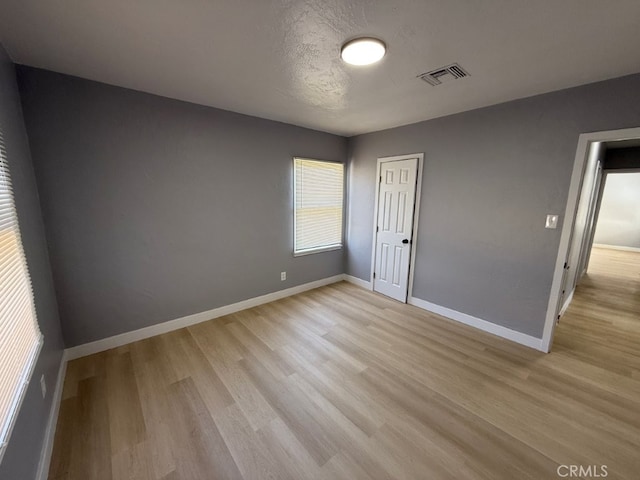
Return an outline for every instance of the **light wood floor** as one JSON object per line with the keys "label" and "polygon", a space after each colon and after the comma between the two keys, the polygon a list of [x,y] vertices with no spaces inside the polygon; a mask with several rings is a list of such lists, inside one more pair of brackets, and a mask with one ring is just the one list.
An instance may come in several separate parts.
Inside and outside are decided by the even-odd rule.
{"label": "light wood floor", "polygon": [[595,254],[593,268],[558,327],[553,353],[546,355],[343,283],[333,285],[69,363],[49,479],[304,479],[555,479],[560,464],[607,465],[609,479],[640,477],[640,255],[635,255],[633,275],[619,275],[619,266],[629,262],[627,254]]}

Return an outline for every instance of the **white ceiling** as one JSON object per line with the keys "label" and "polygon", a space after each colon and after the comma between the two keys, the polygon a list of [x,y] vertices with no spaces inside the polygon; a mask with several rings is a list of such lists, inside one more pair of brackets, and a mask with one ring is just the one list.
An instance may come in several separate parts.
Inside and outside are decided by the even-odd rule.
{"label": "white ceiling", "polygon": [[[348,0],[0,0],[0,39],[15,62],[165,96],[349,136],[369,132],[640,71],[640,0]],[[362,34],[376,36],[388,43],[388,53],[381,63],[371,67],[354,67],[342,64],[338,52],[343,41]],[[415,77],[419,74],[455,62],[460,63],[472,76],[434,88]]]}

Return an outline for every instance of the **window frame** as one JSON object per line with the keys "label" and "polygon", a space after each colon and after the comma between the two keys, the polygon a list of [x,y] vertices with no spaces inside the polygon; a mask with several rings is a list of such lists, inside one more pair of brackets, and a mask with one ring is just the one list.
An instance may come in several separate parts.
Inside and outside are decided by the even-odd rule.
{"label": "window frame", "polygon": [[[293,189],[292,193],[293,221],[293,246],[292,250],[294,258],[319,253],[334,251],[343,249],[344,245],[345,232],[346,194],[346,178],[347,168],[344,162],[319,159],[307,157],[293,156],[292,163]],[[305,249],[296,250],[297,226],[297,209],[296,205],[297,195],[296,168],[296,161],[298,160],[341,165],[343,174],[342,181],[342,215],[340,228],[341,232],[340,239],[340,243],[327,245]]]}

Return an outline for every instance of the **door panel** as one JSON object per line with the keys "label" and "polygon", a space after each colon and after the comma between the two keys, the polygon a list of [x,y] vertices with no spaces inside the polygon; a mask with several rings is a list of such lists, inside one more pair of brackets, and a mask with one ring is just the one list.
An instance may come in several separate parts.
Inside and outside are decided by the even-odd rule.
{"label": "door panel", "polygon": [[381,166],[377,211],[377,230],[375,248],[374,290],[406,303],[408,286],[410,258],[418,160],[412,159],[383,162]]}
{"label": "door panel", "polygon": [[403,248],[398,246],[395,247],[393,264],[394,266],[394,273],[392,282],[393,286],[400,287],[401,285],[401,279],[403,259]]}
{"label": "door panel", "polygon": [[386,281],[388,280],[387,276],[388,256],[389,249],[389,245],[381,242],[381,254],[380,273],[379,275],[380,281]]}

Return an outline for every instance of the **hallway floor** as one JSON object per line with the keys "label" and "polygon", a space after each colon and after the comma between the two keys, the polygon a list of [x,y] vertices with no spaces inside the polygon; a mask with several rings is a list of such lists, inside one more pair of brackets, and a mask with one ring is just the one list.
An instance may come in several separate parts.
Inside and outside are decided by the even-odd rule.
{"label": "hallway floor", "polygon": [[640,381],[640,253],[593,247],[589,270],[577,288],[571,305],[561,320],[557,329],[552,349],[553,353],[561,353],[611,372],[635,379]]}

